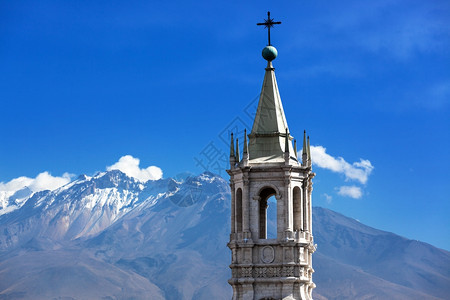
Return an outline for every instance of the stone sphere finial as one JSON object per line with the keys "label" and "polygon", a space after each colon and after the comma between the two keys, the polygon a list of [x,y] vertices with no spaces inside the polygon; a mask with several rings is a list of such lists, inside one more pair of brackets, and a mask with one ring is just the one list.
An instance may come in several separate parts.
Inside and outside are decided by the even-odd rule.
{"label": "stone sphere finial", "polygon": [[268,46],[266,46],[262,51],[262,55],[265,60],[270,61],[274,60],[277,57],[278,53],[276,48],[270,45]]}

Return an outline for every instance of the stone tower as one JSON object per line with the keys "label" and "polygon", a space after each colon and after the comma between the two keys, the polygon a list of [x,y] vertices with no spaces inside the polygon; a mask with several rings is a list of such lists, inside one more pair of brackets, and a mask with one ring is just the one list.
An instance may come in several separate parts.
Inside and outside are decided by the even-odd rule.
{"label": "stone tower", "polygon": [[[312,254],[317,249],[313,242],[312,227],[312,208],[311,203],[312,179],[315,175],[311,170],[309,139],[304,131],[301,162],[297,156],[296,142],[290,134],[279,94],[272,61],[277,55],[277,50],[269,44],[263,51],[263,56],[267,61],[264,79],[253,127],[250,134],[245,133],[243,144],[242,159],[239,155],[239,143],[236,138],[236,147],[232,133],[230,149],[230,169],[226,171],[230,176],[231,198],[231,233],[228,245],[232,253],[231,269],[232,277],[229,282],[233,289],[233,300],[303,299],[312,299],[312,291],[315,286],[312,280]],[[268,205],[276,205],[276,238],[267,238],[267,211]],[[276,200],[268,202],[269,198]]]}

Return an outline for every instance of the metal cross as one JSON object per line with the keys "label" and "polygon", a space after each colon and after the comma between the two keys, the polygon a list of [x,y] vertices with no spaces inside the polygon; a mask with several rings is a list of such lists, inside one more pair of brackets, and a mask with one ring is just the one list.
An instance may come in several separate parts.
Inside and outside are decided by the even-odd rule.
{"label": "metal cross", "polygon": [[262,23],[257,23],[257,25],[264,25],[266,29],[267,27],[268,29],[268,46],[272,45],[271,44],[270,39],[270,29],[272,26],[273,28],[275,24],[281,24],[281,22],[274,22],[273,19],[270,18],[270,11],[268,11],[267,16],[268,14],[268,18],[264,20],[266,22]]}

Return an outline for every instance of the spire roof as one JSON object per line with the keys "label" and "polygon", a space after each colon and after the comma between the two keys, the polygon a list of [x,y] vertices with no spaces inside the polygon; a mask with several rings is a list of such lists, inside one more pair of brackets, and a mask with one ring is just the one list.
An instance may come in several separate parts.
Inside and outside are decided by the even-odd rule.
{"label": "spire roof", "polygon": [[287,127],[288,128],[279,92],[272,62],[268,61],[262,88],[261,90],[259,102],[252,130],[252,133],[264,134],[269,133],[280,132],[284,133]]}
{"label": "spire roof", "polygon": [[280,96],[273,66],[271,61],[268,61],[258,106],[252,130],[249,136],[250,140],[249,149],[250,160],[256,162],[280,162],[284,161],[285,140],[288,135],[288,145],[290,157],[296,158],[291,141],[293,138],[289,135],[289,131]]}

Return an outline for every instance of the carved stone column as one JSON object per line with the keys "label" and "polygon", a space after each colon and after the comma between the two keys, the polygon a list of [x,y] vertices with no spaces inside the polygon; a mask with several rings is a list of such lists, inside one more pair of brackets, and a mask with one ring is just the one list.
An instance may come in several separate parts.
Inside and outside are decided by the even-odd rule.
{"label": "carved stone column", "polygon": [[244,233],[243,238],[247,239],[251,239],[249,224],[250,224],[250,206],[249,187],[249,183],[248,176],[244,176],[243,181],[243,231]]}
{"label": "carved stone column", "polygon": [[235,236],[236,231],[235,228],[235,186],[233,181],[231,180],[230,179],[231,197],[231,227],[230,240],[235,240],[236,237]]}
{"label": "carved stone column", "polygon": [[304,201],[303,202],[303,230],[306,232],[310,231],[309,230],[309,220],[308,216],[309,212],[308,203],[309,203],[308,190],[308,182],[306,178],[303,182],[303,186],[302,191]]}
{"label": "carved stone column", "polygon": [[308,228],[312,236],[312,191],[313,189],[312,184],[313,186],[312,179],[315,174],[313,173],[311,173],[308,179],[308,198],[309,218],[309,224]]}
{"label": "carved stone column", "polygon": [[290,176],[286,176],[285,180],[284,181],[285,188],[284,189],[285,196],[284,200],[285,206],[285,225],[284,223],[285,229],[285,238],[287,239],[292,238],[293,234],[293,208],[292,201],[291,184],[291,180]]}
{"label": "carved stone column", "polygon": [[[305,201],[304,197],[304,193],[302,192],[300,192],[300,225],[300,229],[303,233],[304,229],[304,208],[305,206],[304,201]],[[300,191],[303,191],[303,182],[301,182],[300,185]],[[300,234],[299,237],[301,236]]]}

